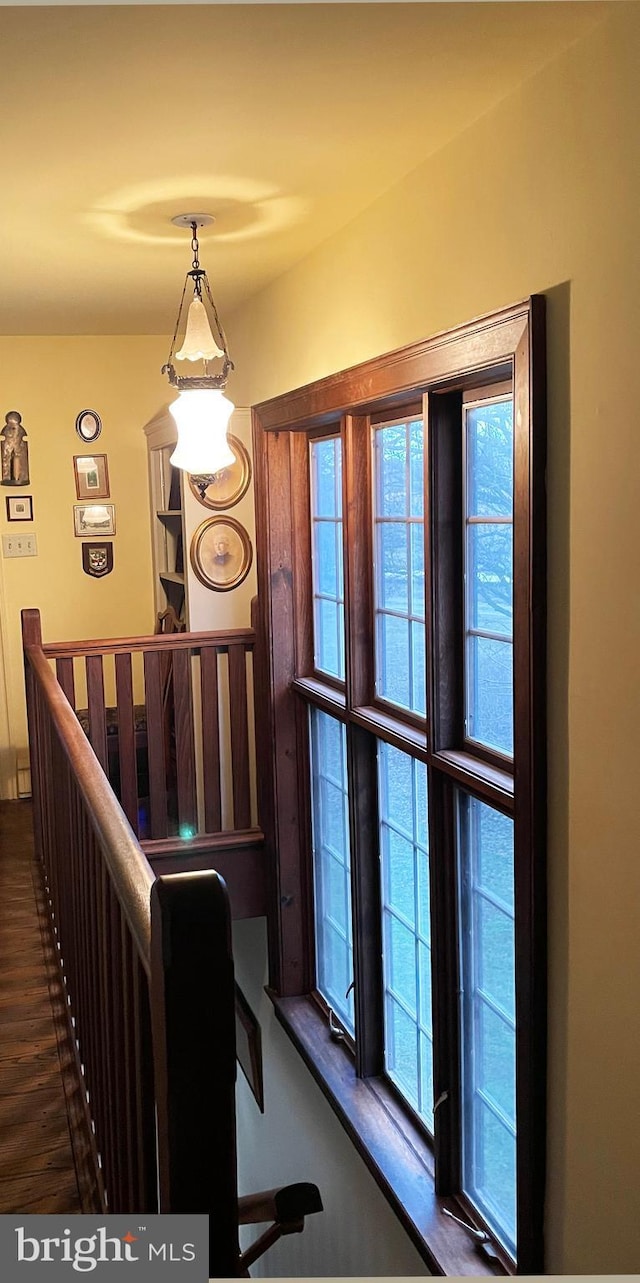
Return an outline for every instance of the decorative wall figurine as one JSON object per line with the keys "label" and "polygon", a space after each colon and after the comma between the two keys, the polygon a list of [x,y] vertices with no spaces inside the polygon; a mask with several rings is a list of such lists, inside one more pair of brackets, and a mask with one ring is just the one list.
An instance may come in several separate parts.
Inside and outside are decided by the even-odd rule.
{"label": "decorative wall figurine", "polygon": [[5,424],[0,433],[0,444],[2,475],[2,485],[17,486],[29,484],[29,473],[28,444],[26,438],[26,431],[22,425],[22,418],[20,413],[16,411],[10,411],[5,416]]}
{"label": "decorative wall figurine", "polygon": [[83,569],[85,573],[93,577],[102,577],[110,573],[113,568],[113,546],[112,542],[94,543],[87,542],[82,544],[82,553]]}

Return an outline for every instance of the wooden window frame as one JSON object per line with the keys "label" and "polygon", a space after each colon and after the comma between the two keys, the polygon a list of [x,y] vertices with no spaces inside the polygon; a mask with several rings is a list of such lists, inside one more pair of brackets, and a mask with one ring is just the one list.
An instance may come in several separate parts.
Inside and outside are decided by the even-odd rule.
{"label": "wooden window frame", "polygon": [[[460,1057],[458,1007],[458,944],[444,925],[456,919],[454,792],[459,787],[514,818],[515,848],[517,1084],[518,1273],[542,1273],[546,1105],[546,1065],[545,450],[545,299],[536,295],[514,306],[352,368],[256,406],[253,412],[256,485],[259,605],[256,620],[261,653],[259,698],[265,723],[261,761],[261,795],[271,879],[268,917],[270,986],[278,1014],[429,1266],[440,1273],[492,1273],[510,1269],[508,1259],[481,1260],[466,1232],[434,1214],[446,1205],[478,1223],[460,1194]],[[433,965],[440,977],[434,996],[434,1095],[448,1094],[437,1110],[431,1174],[432,1202],[418,1204],[394,1152],[386,1160],[368,1124],[383,1099],[379,1125],[393,1113],[382,1079],[379,897],[376,893],[377,822],[374,735],[428,763],[430,839],[446,854],[432,863]],[[463,741],[461,672],[462,623],[460,506],[463,393],[512,380],[514,406],[514,766]],[[352,528],[371,531],[371,421],[411,410],[421,396],[425,407],[426,527],[430,556],[426,563],[428,728],[413,726],[393,709],[374,706],[370,634],[372,614],[371,542],[350,538]],[[351,817],[357,1041],[353,1078],[344,1070],[342,1046],[325,1044],[309,1003],[314,981],[310,856],[308,706],[311,702],[347,724],[349,776],[359,815]],[[343,515],[345,529],[346,682],[340,690],[309,668],[310,596],[308,434],[332,434],[339,422],[343,441]],[[420,1144],[415,1136],[407,1148],[407,1171]],[[425,1174],[431,1165],[427,1146],[421,1160]]]}

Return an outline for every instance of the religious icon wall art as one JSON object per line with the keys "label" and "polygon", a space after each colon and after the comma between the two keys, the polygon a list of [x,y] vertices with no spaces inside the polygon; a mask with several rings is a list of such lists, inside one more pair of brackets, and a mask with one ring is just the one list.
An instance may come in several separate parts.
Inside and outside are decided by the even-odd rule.
{"label": "religious icon wall art", "polygon": [[20,486],[29,484],[29,461],[27,435],[26,430],[22,424],[22,416],[18,411],[12,410],[5,414],[5,423],[0,432],[0,449],[2,480],[2,484],[6,486]]}

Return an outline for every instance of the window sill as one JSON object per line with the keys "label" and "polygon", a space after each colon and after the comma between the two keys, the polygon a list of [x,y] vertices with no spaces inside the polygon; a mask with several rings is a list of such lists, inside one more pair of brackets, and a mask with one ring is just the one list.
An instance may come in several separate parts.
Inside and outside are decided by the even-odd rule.
{"label": "window sill", "polygon": [[280,998],[268,990],[277,1018],[305,1062],[430,1271],[438,1276],[488,1276],[503,1275],[508,1272],[499,1262],[486,1256],[482,1246],[475,1243],[465,1231],[442,1212],[445,1207],[456,1215],[464,1215],[455,1199],[436,1196],[434,1185],[433,1157],[420,1132],[403,1117],[402,1131],[396,1118],[398,1109],[392,1094],[380,1078],[366,1081],[356,1078],[353,1062],[342,1046],[330,1039],[325,1021],[313,1002],[304,997]]}

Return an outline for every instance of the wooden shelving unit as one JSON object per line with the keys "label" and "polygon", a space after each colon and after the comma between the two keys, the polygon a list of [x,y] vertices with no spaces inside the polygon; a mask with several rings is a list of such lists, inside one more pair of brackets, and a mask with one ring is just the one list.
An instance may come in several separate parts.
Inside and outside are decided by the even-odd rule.
{"label": "wooden shelving unit", "polygon": [[179,617],[189,623],[187,578],[184,563],[185,531],[182,480],[181,473],[171,465],[170,459],[175,443],[175,425],[168,411],[164,410],[144,428],[148,444],[155,607],[156,615],[171,605]]}

